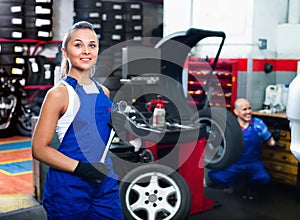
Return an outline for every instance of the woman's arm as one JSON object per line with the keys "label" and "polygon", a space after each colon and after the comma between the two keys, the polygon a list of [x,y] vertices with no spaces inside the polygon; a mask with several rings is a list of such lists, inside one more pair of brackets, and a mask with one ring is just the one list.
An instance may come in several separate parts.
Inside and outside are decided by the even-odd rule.
{"label": "woman's arm", "polygon": [[68,104],[68,93],[66,88],[64,85],[60,85],[49,90],[46,96],[41,109],[40,115],[33,133],[32,142],[32,154],[34,158],[42,162],[51,167],[70,172],[74,171],[78,163],[79,162],[66,156],[50,146],[52,140],[54,135],[57,122],[61,115],[63,115],[67,108]]}

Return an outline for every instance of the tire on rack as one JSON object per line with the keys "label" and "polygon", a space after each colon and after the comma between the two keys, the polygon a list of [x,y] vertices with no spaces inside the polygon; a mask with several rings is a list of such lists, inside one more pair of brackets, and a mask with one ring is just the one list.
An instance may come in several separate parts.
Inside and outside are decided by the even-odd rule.
{"label": "tire on rack", "polygon": [[197,121],[206,125],[207,125],[207,143],[205,147],[205,163],[207,168],[215,170],[216,169],[221,169],[227,167],[239,159],[243,151],[244,147],[244,142],[242,130],[235,116],[229,111],[225,108],[219,107],[210,107],[199,111],[199,117]]}
{"label": "tire on rack", "polygon": [[38,116],[40,111],[40,107],[37,105],[34,106],[24,105],[21,104],[20,108],[20,112],[17,113],[16,118],[16,125],[15,123],[16,129],[20,135],[25,136],[31,136],[32,134],[32,127],[31,120],[33,116]]}
{"label": "tire on rack", "polygon": [[182,176],[171,168],[164,165],[154,164],[147,164],[136,168],[127,173],[122,179],[119,186],[120,190],[120,198],[123,208],[124,218],[130,220],[153,220],[157,219],[168,220],[168,219],[177,220],[187,219],[189,215],[191,206],[191,195],[188,186]]}

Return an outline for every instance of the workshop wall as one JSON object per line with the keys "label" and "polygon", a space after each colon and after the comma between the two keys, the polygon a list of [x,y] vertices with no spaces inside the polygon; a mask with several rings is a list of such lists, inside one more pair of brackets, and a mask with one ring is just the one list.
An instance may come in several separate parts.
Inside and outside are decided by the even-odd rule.
{"label": "workshop wall", "polygon": [[[179,31],[184,31],[191,27],[214,30],[224,31],[227,37],[224,48],[221,53],[222,57],[239,58],[259,58],[263,59],[272,58],[290,58],[300,57],[300,45],[294,41],[295,37],[299,35],[300,29],[296,28],[300,22],[300,20],[293,18],[289,18],[291,14],[295,14],[289,2],[300,2],[299,0],[226,0],[199,0],[195,1],[191,0],[184,1],[178,0],[164,0],[164,33],[167,35]],[[287,52],[285,48],[289,48],[294,44],[292,51],[298,51],[297,54],[293,53],[294,57],[291,57],[291,51]]]}
{"label": "workshop wall", "polygon": [[[178,31],[186,30],[191,27],[213,30],[220,30],[226,32],[226,39],[220,57],[233,59],[239,61],[238,82],[238,97],[247,97],[251,102],[254,109],[261,109],[265,94],[265,88],[270,84],[289,84],[296,75],[297,71],[297,63],[300,58],[300,17],[300,0],[209,0],[186,1],[174,0],[164,0],[164,17],[166,34]],[[203,56],[214,57],[213,41],[207,43],[211,46],[204,52],[202,48],[195,51],[195,56]],[[274,67],[270,73],[264,73],[264,64],[269,63]],[[177,24],[177,18],[179,13],[181,18],[181,23]]]}
{"label": "workshop wall", "polygon": [[[238,59],[234,58],[231,60],[237,60],[239,64],[238,75],[238,86],[237,90],[238,92],[237,97],[246,97],[250,100],[253,109],[261,109],[265,96],[265,90],[268,85],[273,84],[289,84],[294,78],[297,74],[297,70],[298,60],[282,59],[258,59],[242,58]],[[265,64],[272,64],[272,70],[269,74],[265,72]],[[248,71],[249,68],[252,71]]]}
{"label": "workshop wall", "polygon": [[[201,0],[194,1],[190,0],[185,1],[179,0],[164,0],[163,8],[157,4],[148,3],[144,0],[143,4],[147,4],[144,17],[145,36],[149,36],[152,29],[163,21],[164,25],[164,36],[179,31],[186,30],[191,27],[224,31],[227,36],[223,49],[221,53],[221,58],[227,58],[234,59],[239,61],[238,83],[238,97],[246,97],[250,99],[254,108],[261,108],[264,96],[264,92],[267,85],[279,83],[288,84],[295,76],[297,72],[297,62],[300,57],[300,27],[299,12],[295,9],[300,0]],[[73,1],[67,0],[55,0],[53,6],[53,25],[54,39],[62,39],[65,32],[73,22]],[[273,69],[271,73],[265,73],[263,67],[266,62],[271,62]],[[57,52],[51,49],[42,51],[49,56]],[[207,51],[208,56],[213,56],[211,52]]]}

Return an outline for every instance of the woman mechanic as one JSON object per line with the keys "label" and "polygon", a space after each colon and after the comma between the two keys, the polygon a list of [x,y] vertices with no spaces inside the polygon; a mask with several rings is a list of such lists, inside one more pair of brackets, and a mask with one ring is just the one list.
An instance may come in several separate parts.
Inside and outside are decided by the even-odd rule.
{"label": "woman mechanic", "polygon": [[[91,23],[82,21],[74,24],[64,37],[62,44],[63,59],[61,64],[62,78],[60,82],[48,91],[43,103],[38,121],[32,139],[32,149],[33,157],[49,166],[44,188],[43,205],[47,213],[48,219],[70,219],[74,220],[85,219],[123,219],[122,209],[120,204],[117,177],[113,170],[111,159],[108,154],[103,163],[99,162],[102,156],[110,134],[110,129],[108,125],[111,115],[112,103],[109,98],[109,90],[101,85],[92,78],[97,60],[99,47],[98,40]],[[59,137],[60,143],[58,150],[49,147],[55,131]]]}

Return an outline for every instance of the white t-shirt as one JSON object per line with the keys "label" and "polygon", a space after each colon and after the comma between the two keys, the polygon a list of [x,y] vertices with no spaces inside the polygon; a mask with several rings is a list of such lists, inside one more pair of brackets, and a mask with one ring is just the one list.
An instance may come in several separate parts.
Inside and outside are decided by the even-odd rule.
{"label": "white t-shirt", "polygon": [[[66,81],[62,80],[61,82],[66,86],[68,93],[69,101],[68,106],[66,111],[59,119],[57,123],[56,130],[56,132],[60,141],[61,143],[67,130],[72,122],[73,122],[74,118],[78,111],[80,106],[80,101],[77,94],[76,93],[72,86],[67,83]],[[99,91],[97,87],[94,82],[92,84],[88,85],[83,85],[83,90],[84,88],[85,92],[89,94],[94,93],[99,93]]]}

